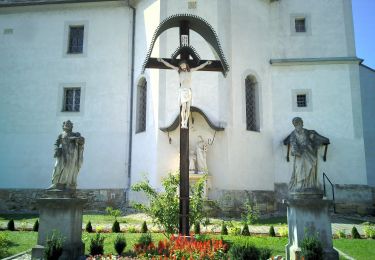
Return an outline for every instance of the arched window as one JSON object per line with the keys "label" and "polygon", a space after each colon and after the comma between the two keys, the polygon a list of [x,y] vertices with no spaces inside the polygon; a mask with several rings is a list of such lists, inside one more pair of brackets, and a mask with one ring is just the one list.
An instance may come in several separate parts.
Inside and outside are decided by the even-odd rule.
{"label": "arched window", "polygon": [[146,118],[147,98],[147,82],[145,78],[141,78],[138,83],[137,88],[137,104],[136,124],[136,133],[143,132],[146,130]]}
{"label": "arched window", "polygon": [[249,131],[259,131],[259,109],[258,92],[258,88],[256,78],[250,75],[246,77],[245,82],[245,88],[246,110],[246,129]]}

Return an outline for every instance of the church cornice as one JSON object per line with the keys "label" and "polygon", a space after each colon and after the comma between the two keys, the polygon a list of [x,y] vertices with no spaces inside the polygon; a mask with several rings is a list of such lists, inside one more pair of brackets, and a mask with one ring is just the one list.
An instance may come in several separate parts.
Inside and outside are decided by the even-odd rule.
{"label": "church cornice", "polygon": [[323,57],[319,58],[301,58],[279,59],[270,59],[270,64],[274,66],[279,66],[298,65],[305,65],[326,64],[344,64],[353,63],[358,64],[362,63],[363,60],[357,57]]}
{"label": "church cornice", "polygon": [[0,7],[6,7],[27,6],[41,5],[58,4],[62,4],[77,3],[81,3],[102,2],[119,2],[122,0],[0,0]]}

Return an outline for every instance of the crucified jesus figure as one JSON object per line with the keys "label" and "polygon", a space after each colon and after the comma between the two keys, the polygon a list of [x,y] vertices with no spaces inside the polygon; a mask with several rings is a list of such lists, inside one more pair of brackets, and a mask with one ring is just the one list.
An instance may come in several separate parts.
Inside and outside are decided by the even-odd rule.
{"label": "crucified jesus figure", "polygon": [[175,66],[160,58],[156,59],[164,64],[168,67],[173,69],[177,71],[179,75],[180,86],[179,93],[179,100],[181,108],[181,128],[188,128],[188,123],[190,112],[190,108],[192,99],[191,82],[191,73],[195,71],[199,70],[212,63],[210,60],[194,68],[190,68],[188,64],[185,60],[180,61],[178,67]]}

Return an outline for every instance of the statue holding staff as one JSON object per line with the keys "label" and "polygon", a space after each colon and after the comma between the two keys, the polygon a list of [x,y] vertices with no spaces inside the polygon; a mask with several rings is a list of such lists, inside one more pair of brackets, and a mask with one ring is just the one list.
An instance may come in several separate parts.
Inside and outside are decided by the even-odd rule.
{"label": "statue holding staff", "polygon": [[72,132],[73,128],[73,123],[70,120],[63,122],[63,132],[58,137],[55,144],[55,152],[54,157],[56,158],[56,162],[54,167],[52,179],[52,184],[48,189],[76,189],[77,183],[77,176],[83,161],[83,155],[84,145],[85,139],[77,131],[76,133]]}
{"label": "statue holding staff", "polygon": [[187,124],[189,119],[190,109],[192,99],[191,82],[191,76],[192,72],[197,71],[212,63],[208,61],[194,68],[190,68],[188,64],[185,60],[180,61],[178,67],[175,66],[160,58],[156,59],[162,63],[166,66],[173,69],[177,71],[179,75],[180,86],[179,93],[179,100],[181,108],[181,128],[188,128]]}

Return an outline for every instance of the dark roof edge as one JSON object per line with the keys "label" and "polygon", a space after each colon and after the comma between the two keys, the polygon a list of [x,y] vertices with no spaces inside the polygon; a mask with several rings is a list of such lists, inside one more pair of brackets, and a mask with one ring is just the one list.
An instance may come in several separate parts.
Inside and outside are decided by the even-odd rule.
{"label": "dark roof edge", "polygon": [[[200,114],[205,120],[209,126],[211,128],[216,131],[224,131],[224,128],[213,123],[203,111],[197,107],[191,106],[190,111],[192,112],[190,113],[196,112]],[[173,131],[177,129],[179,125],[179,115],[177,115],[176,118],[169,126],[165,127],[161,127],[160,130],[164,132],[169,132]]]}
{"label": "dark roof edge", "polygon": [[375,69],[372,68],[362,63],[359,65],[361,66],[368,69],[369,70],[373,72],[375,72]]}
{"label": "dark roof edge", "polygon": [[34,1],[30,0],[26,0],[22,1],[18,1],[16,2],[8,1],[0,1],[0,8],[3,7],[9,7],[26,6],[45,5],[57,4],[61,4],[80,3],[101,2],[112,2],[121,1],[119,0],[38,0]]}

